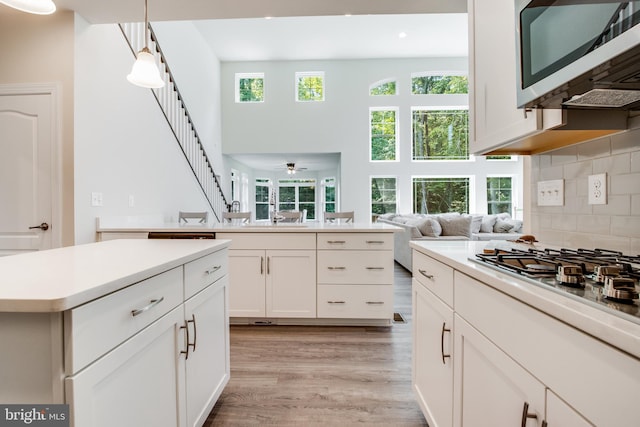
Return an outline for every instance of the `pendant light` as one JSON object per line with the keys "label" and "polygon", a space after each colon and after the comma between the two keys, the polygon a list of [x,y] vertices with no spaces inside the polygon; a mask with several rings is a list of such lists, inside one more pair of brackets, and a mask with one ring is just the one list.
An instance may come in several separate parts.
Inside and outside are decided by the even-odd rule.
{"label": "pendant light", "polygon": [[46,15],[54,13],[56,11],[56,7],[52,0],[0,0],[0,4],[1,3],[18,10],[29,13],[42,15]]}
{"label": "pendant light", "polygon": [[143,49],[138,52],[136,60],[132,68],[131,73],[127,75],[127,80],[131,83],[135,85],[147,88],[159,88],[163,87],[165,83],[160,77],[160,73],[156,64],[155,59],[148,48],[149,34],[148,9],[147,0],[145,0],[145,45]]}

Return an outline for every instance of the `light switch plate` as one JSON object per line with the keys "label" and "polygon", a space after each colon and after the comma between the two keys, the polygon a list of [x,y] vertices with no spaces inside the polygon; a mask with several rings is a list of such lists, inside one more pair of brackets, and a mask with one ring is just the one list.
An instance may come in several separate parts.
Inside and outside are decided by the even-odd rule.
{"label": "light switch plate", "polygon": [[561,180],[539,181],[538,183],[537,202],[538,206],[564,206],[564,180],[560,179]]}
{"label": "light switch plate", "polygon": [[607,204],[607,177],[606,173],[593,175],[588,176],[588,204],[592,205],[597,204]]}
{"label": "light switch plate", "polygon": [[91,195],[91,206],[96,207],[103,206],[103,197],[102,193],[98,192],[92,192]]}

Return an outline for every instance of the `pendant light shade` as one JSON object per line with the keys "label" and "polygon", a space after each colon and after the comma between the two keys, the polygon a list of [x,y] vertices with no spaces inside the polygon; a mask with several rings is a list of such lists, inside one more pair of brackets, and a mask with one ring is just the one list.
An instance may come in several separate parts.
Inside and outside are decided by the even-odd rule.
{"label": "pendant light shade", "polygon": [[54,13],[56,11],[56,7],[52,0],[0,0],[0,4],[1,3],[18,10],[29,13],[42,15],[46,15]]}
{"label": "pendant light shade", "polygon": [[132,68],[131,73],[127,75],[127,80],[131,83],[138,86],[146,88],[160,88],[164,86],[165,82],[161,79],[159,70],[156,64],[154,56],[151,53],[148,47],[149,34],[148,9],[147,0],[145,0],[145,45],[143,49],[138,52],[136,60]]}

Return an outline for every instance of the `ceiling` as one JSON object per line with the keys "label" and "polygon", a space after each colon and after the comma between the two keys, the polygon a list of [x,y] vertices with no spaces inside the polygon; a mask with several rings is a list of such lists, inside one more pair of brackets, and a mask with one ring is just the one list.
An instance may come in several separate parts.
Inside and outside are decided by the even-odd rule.
{"label": "ceiling", "polygon": [[[192,21],[222,62],[241,61],[414,58],[468,56],[466,0],[193,0],[183,1],[167,0],[148,0],[149,21]],[[91,24],[137,22],[144,20],[144,0],[54,0],[59,10],[74,10]],[[339,168],[340,153],[270,154],[234,154],[233,158],[256,170],[284,170],[288,161],[312,171]]]}

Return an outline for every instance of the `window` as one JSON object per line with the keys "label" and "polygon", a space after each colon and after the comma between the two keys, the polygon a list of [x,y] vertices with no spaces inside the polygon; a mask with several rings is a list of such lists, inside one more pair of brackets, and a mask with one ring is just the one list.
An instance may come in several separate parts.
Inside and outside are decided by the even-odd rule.
{"label": "window", "polygon": [[336,212],[336,197],[335,178],[326,178],[322,180],[323,186],[323,208],[324,212]]}
{"label": "window", "polygon": [[396,80],[383,80],[377,82],[370,86],[370,95],[372,96],[397,95],[396,86]]}
{"label": "window", "polygon": [[306,219],[316,219],[315,199],[316,179],[285,179],[278,182],[278,210],[297,210],[301,211],[307,209],[307,214]]}
{"label": "window", "polygon": [[296,100],[301,102],[324,101],[324,72],[296,72]]}
{"label": "window", "polygon": [[412,94],[468,94],[468,80],[467,76],[439,75],[413,74],[412,77]]}
{"label": "window", "polygon": [[486,156],[486,160],[511,160],[513,159],[512,156],[508,155],[493,155],[491,156]]}
{"label": "window", "polygon": [[233,169],[231,171],[231,178],[230,182],[231,186],[231,201],[239,201],[240,199],[239,177],[238,171]]}
{"label": "window", "polygon": [[249,103],[264,102],[264,73],[237,73],[235,76],[235,101],[239,103]]}
{"label": "window", "polygon": [[370,196],[371,204],[371,212],[373,218],[386,213],[397,213],[397,181],[395,177],[371,177],[371,192]]}
{"label": "window", "polygon": [[469,213],[469,199],[470,177],[415,177],[413,180],[413,213],[434,214],[452,212]]}
{"label": "window", "polygon": [[512,177],[487,177],[487,210],[488,214],[496,214],[505,212],[511,214],[512,212]]}
{"label": "window", "polygon": [[271,180],[262,178],[257,178],[255,182],[255,216],[256,220],[269,220],[270,198]]}
{"label": "window", "polygon": [[465,107],[454,109],[413,109],[412,115],[413,160],[469,160],[468,133],[468,109]]}
{"label": "window", "polygon": [[397,160],[397,136],[398,131],[397,114],[397,108],[372,108],[370,111],[370,161],[393,161]]}

